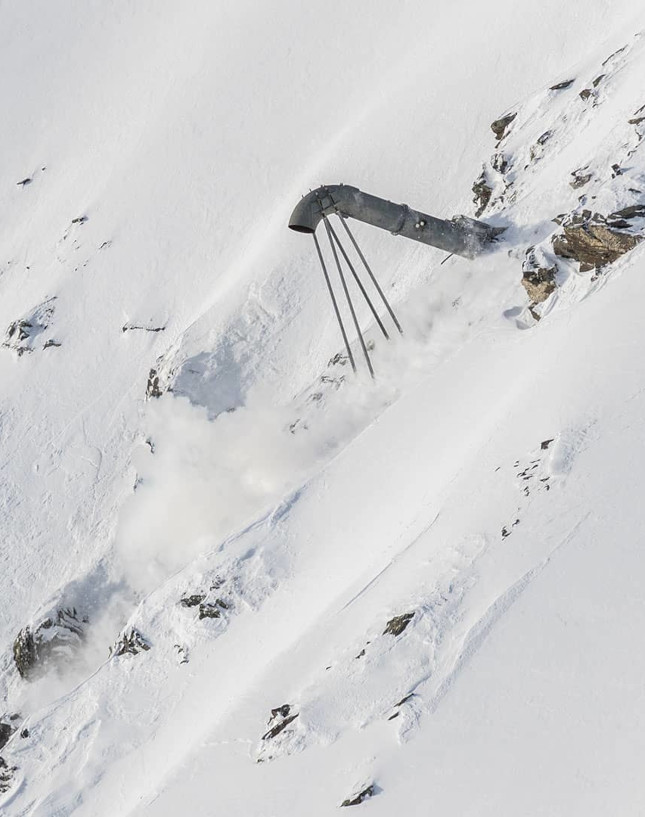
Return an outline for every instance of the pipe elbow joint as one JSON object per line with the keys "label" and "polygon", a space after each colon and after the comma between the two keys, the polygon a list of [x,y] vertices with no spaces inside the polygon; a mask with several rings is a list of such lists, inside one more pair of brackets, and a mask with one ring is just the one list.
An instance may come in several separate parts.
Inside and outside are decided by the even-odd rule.
{"label": "pipe elbow joint", "polygon": [[314,233],[323,216],[338,212],[343,213],[345,200],[350,199],[360,191],[356,188],[340,184],[336,185],[322,186],[304,196],[294,209],[289,220],[289,228],[295,231],[310,234]]}

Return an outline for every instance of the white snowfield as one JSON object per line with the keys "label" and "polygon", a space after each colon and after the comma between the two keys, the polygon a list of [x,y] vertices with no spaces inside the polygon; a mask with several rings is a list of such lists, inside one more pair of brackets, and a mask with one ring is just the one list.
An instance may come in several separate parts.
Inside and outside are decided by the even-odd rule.
{"label": "white snowfield", "polygon": [[[532,246],[550,263],[555,216],[587,208],[605,214],[645,201],[645,12],[630,0],[454,2],[359,0],[349,3],[83,0],[0,3],[0,98],[4,104],[0,172],[0,719],[13,730],[0,752],[0,812],[5,817],[207,817],[325,817],[355,799],[357,814],[480,817],[632,817],[645,814],[644,504],[645,464],[645,244],[595,273],[559,259],[558,288],[532,316],[521,280],[526,249]],[[311,187],[342,182],[441,217],[474,213],[471,185],[495,152],[507,162],[481,218],[507,230],[491,251],[471,262],[360,224],[354,231],[405,327],[403,336],[384,343],[365,308],[358,315],[374,350],[375,382],[336,358],[342,343],[311,239],[285,229],[292,208]],[[20,676],[12,652],[17,633],[53,619],[71,609],[83,634],[76,647],[29,679]],[[503,113],[517,114],[498,147],[489,125]],[[579,168],[590,178],[582,188],[569,184]]]}

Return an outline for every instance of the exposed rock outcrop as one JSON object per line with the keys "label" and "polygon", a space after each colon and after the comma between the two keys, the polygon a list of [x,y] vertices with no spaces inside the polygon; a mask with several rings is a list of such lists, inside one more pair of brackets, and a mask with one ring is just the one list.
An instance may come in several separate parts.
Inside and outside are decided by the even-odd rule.
{"label": "exposed rock outcrop", "polygon": [[[7,329],[2,345],[16,352],[19,357],[26,353],[30,353],[36,350],[43,334],[48,328],[54,313],[54,304],[55,298],[51,298],[36,307],[26,316],[13,321]],[[43,348],[56,342],[50,339]]]}
{"label": "exposed rock outcrop", "polygon": [[553,238],[553,250],[557,256],[579,262],[581,272],[600,268],[615,261],[627,252],[633,249],[643,239],[643,235],[629,230],[632,220],[645,214],[642,207],[636,206],[615,212],[608,217],[586,210],[566,216],[562,223],[563,233]]}
{"label": "exposed rock outcrop", "polygon": [[0,722],[0,749],[4,748],[12,734],[14,733],[15,729],[8,723]]}
{"label": "exposed rock outcrop", "polygon": [[221,599],[217,599],[211,603],[201,603],[199,606],[199,619],[201,620],[209,618],[220,618],[222,614],[222,610],[228,609],[228,604]]}
{"label": "exposed rock outcrop", "polygon": [[[208,599],[208,593],[194,593],[181,598],[179,602],[180,606],[187,608],[193,608],[198,607],[198,617],[200,620],[207,619],[216,619],[222,617],[222,611],[229,610],[232,604],[219,597]],[[218,589],[215,585],[211,590]]]}
{"label": "exposed rock outcrop", "polygon": [[341,807],[346,807],[359,805],[376,794],[376,788],[375,784],[371,784],[359,792],[350,796],[341,803]]}
{"label": "exposed rock outcrop", "polygon": [[514,112],[511,112],[497,119],[491,124],[491,128],[497,139],[499,144],[507,134],[510,125],[515,119],[518,113]]}
{"label": "exposed rock outcrop", "polygon": [[569,184],[574,189],[578,189],[590,182],[594,174],[586,167],[575,170],[571,174],[572,178]]}
{"label": "exposed rock outcrop", "polygon": [[544,302],[556,290],[556,281],[557,265],[549,265],[541,253],[537,253],[534,247],[530,247],[527,251],[525,259],[522,266],[523,274],[521,282],[525,289],[533,305]]}
{"label": "exposed rock outcrop", "polygon": [[0,757],[0,794],[6,793],[10,789],[14,774],[17,769],[15,766],[10,766],[3,757]]}
{"label": "exposed rock outcrop", "polygon": [[487,178],[486,170],[484,169],[479,177],[474,183],[472,189],[474,195],[473,202],[476,205],[475,216],[480,217],[483,213],[490,202],[493,193],[493,189]]}
{"label": "exposed rock outcrop", "polygon": [[185,596],[181,598],[179,604],[183,607],[190,608],[198,606],[203,602],[207,595],[204,594],[190,594],[192,595]]}
{"label": "exposed rock outcrop", "polygon": [[156,369],[151,367],[149,374],[146,389],[146,398],[157,398],[162,396],[163,392],[160,386],[160,378]]}
{"label": "exposed rock outcrop", "polygon": [[389,634],[395,636],[402,634],[414,617],[415,613],[411,612],[394,617],[388,621],[385,629],[383,635]]}
{"label": "exposed rock outcrop", "polygon": [[85,629],[88,619],[77,612],[76,607],[60,609],[54,614],[46,618],[34,627],[29,625],[23,628],[14,640],[13,649],[14,662],[21,677],[26,680],[31,680],[40,676],[50,668],[61,669],[67,664],[84,641]]}
{"label": "exposed rock outcrop", "polygon": [[150,651],[151,645],[137,629],[133,628],[121,634],[114,647],[113,650],[115,656],[132,655],[136,655],[143,651]]}
{"label": "exposed rock outcrop", "polygon": [[575,81],[575,79],[569,79],[571,80],[566,80],[556,84],[550,87],[550,90],[555,91],[563,90],[567,89],[571,87]]}
{"label": "exposed rock outcrop", "polygon": [[274,738],[286,729],[286,727],[299,717],[299,713],[292,713],[292,705],[285,704],[271,710],[271,716],[268,722],[270,728],[262,737],[262,741],[270,740]]}

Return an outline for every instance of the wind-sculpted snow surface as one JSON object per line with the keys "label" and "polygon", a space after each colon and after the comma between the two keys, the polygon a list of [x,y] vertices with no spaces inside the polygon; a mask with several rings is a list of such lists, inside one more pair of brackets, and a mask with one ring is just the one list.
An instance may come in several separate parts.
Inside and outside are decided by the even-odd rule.
{"label": "wind-sculpted snow surface", "polygon": [[[0,378],[1,645],[0,658],[0,811],[8,817],[167,817],[179,814],[330,815],[342,806],[374,814],[593,815],[640,814],[645,664],[633,641],[643,625],[640,489],[644,478],[641,308],[645,193],[643,68],[645,17],[626,0],[589,0],[584,9],[502,0],[494,9],[465,0],[445,6],[360,0],[345,6],[195,2],[190,12],[165,0],[133,6],[91,1],[82,10],[35,1],[0,9],[0,86],[8,115],[0,161]],[[310,240],[285,228],[297,196],[319,183],[339,180],[444,217],[477,210],[505,233],[491,251],[471,263],[364,227],[358,236],[403,325],[405,335],[384,343],[366,310],[359,314],[377,371],[376,382],[351,375]]]}

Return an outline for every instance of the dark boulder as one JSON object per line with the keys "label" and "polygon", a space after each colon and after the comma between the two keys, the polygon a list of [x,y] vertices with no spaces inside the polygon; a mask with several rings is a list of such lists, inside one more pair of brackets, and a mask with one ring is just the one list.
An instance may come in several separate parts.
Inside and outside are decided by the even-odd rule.
{"label": "dark boulder", "polygon": [[404,632],[410,622],[415,616],[415,612],[412,612],[396,616],[389,620],[382,635],[389,634],[394,636],[398,636]]}
{"label": "dark boulder", "polygon": [[498,141],[501,142],[507,134],[510,125],[515,119],[518,113],[512,112],[497,119],[491,124],[491,128]]}
{"label": "dark boulder", "polygon": [[563,81],[554,85],[550,87],[550,90],[557,91],[567,89],[571,87],[575,81],[575,79],[571,79],[569,80]]}

